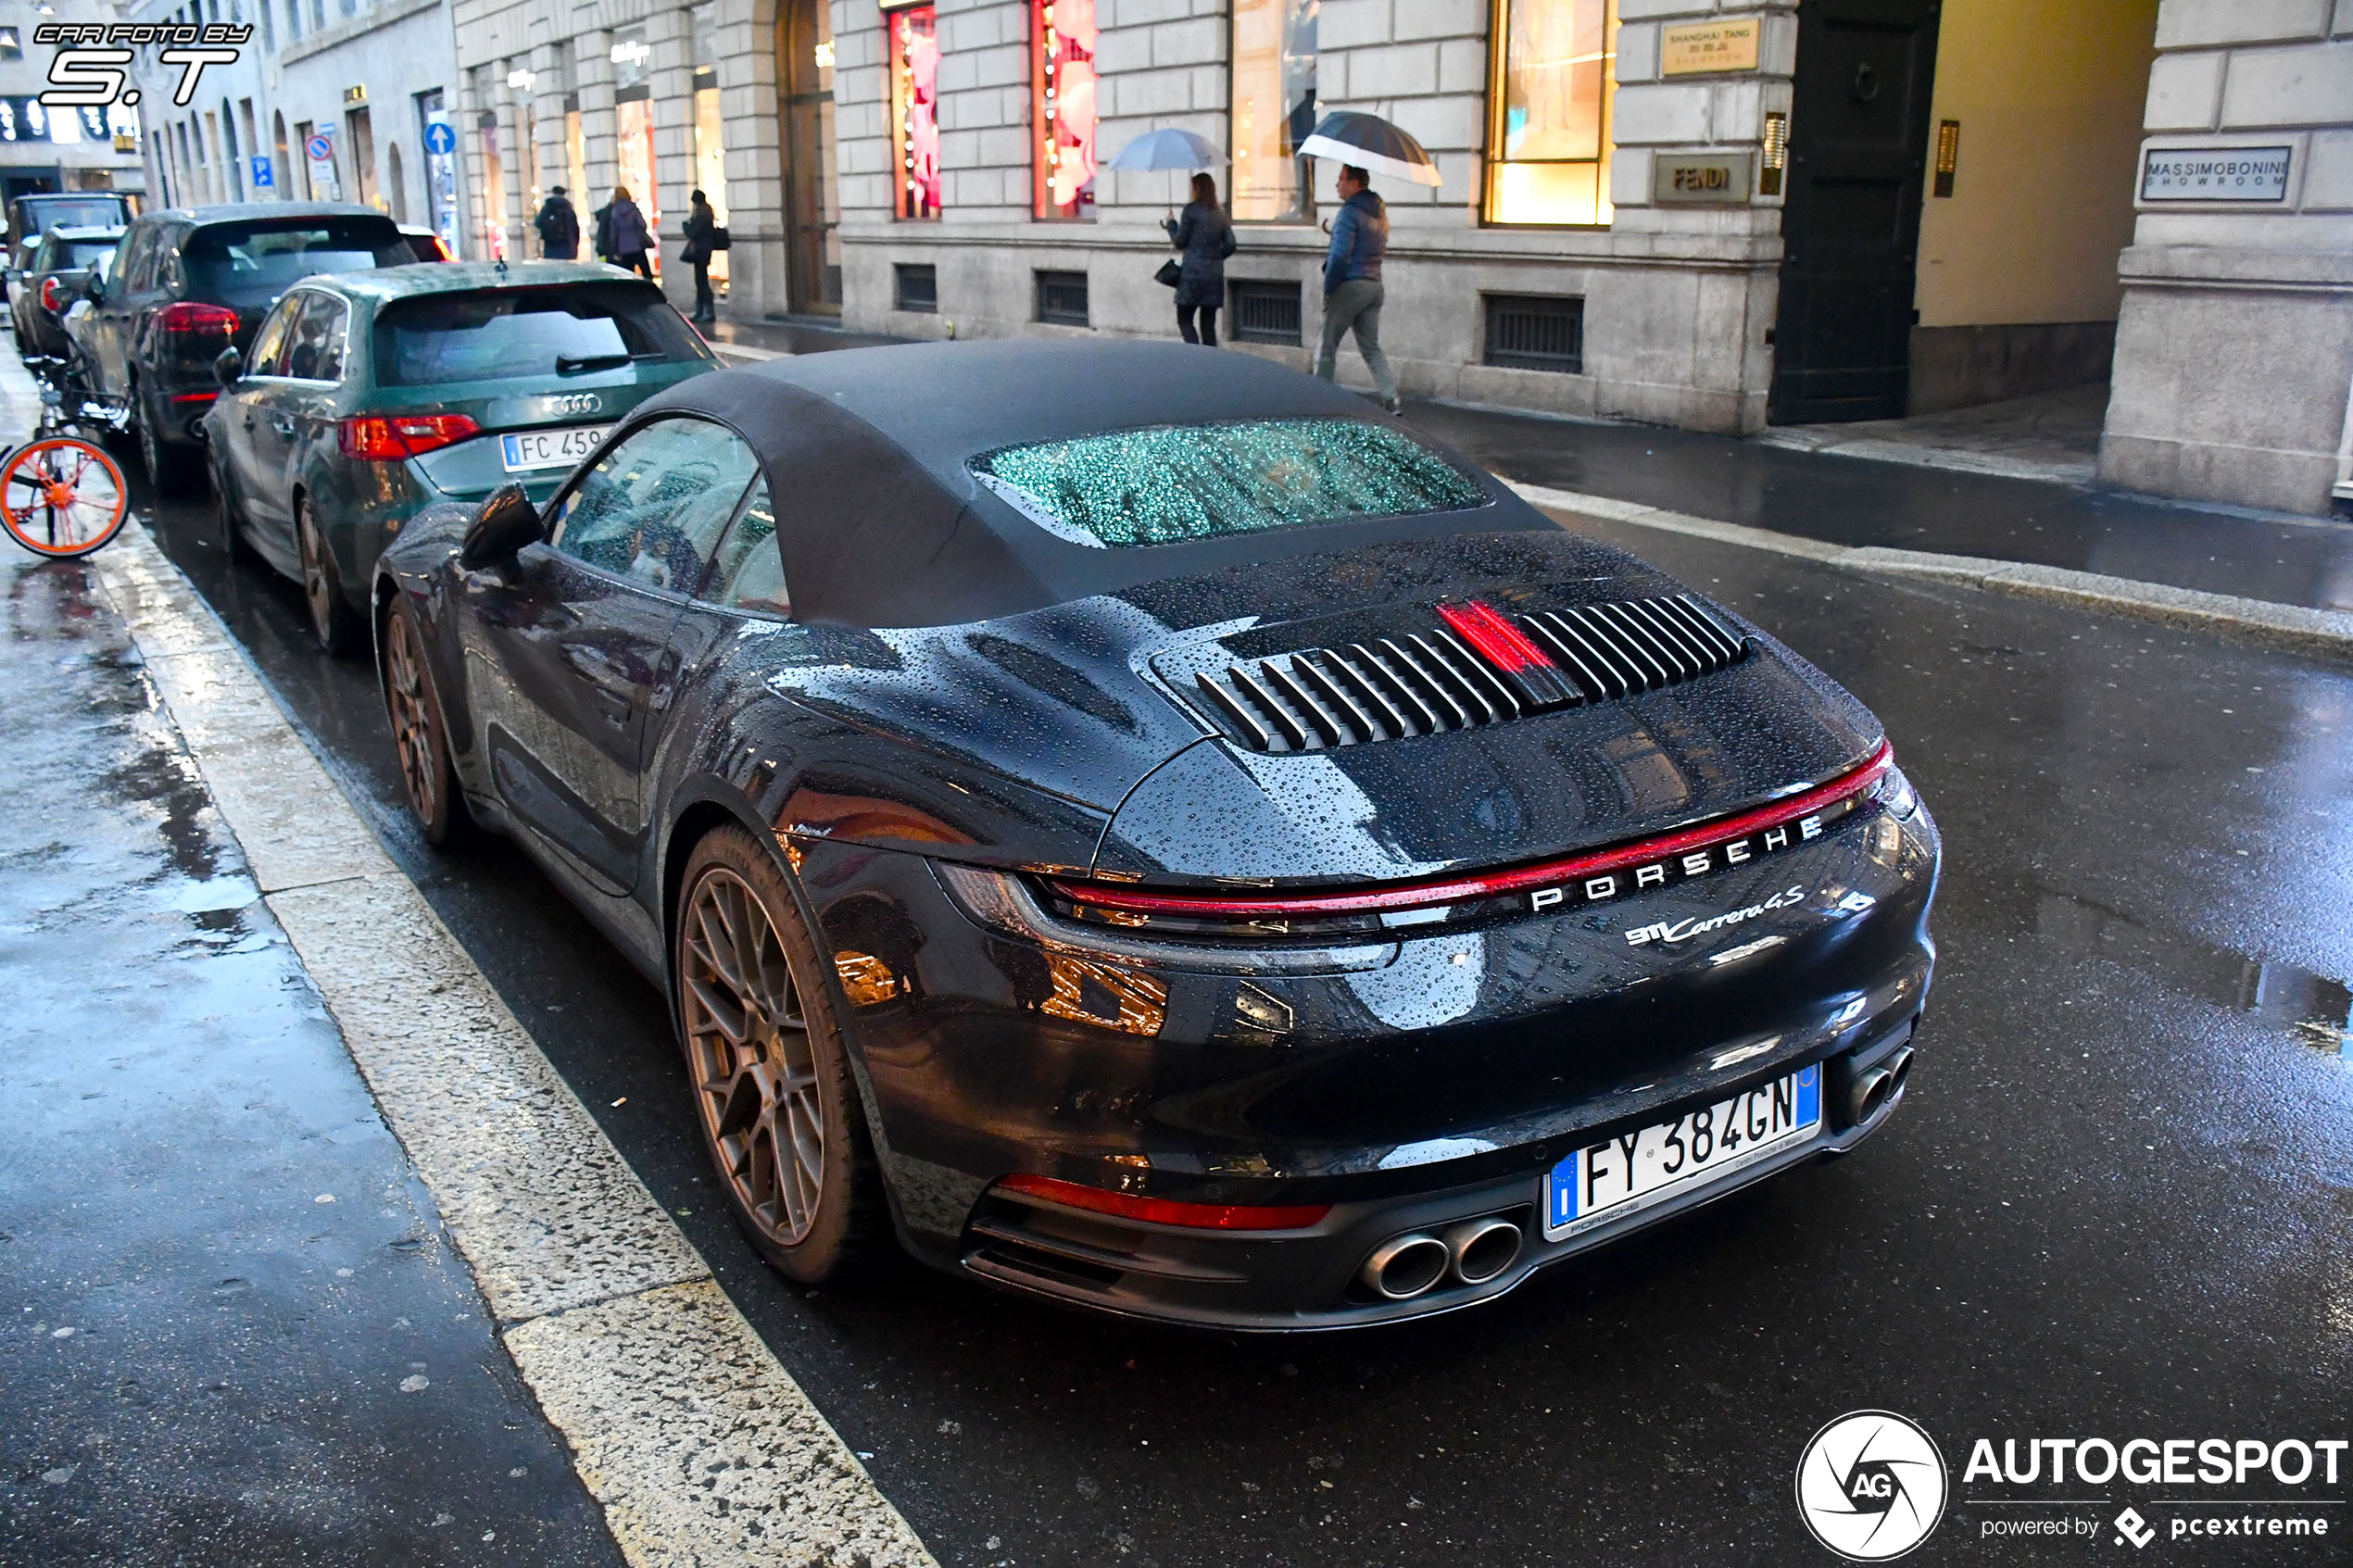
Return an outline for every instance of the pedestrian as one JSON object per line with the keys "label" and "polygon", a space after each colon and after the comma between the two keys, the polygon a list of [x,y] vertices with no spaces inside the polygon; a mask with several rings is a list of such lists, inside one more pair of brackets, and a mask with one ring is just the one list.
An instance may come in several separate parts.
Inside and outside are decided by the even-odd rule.
{"label": "pedestrian", "polygon": [[1209,172],[1196,172],[1191,179],[1191,196],[1179,220],[1164,220],[1173,247],[1184,254],[1176,294],[1176,321],[1185,343],[1217,347],[1216,319],[1225,297],[1224,260],[1237,249],[1232,225],[1219,201],[1215,180]]}
{"label": "pedestrian", "polygon": [[689,214],[684,227],[686,244],[680,257],[694,268],[695,301],[691,320],[704,324],[715,323],[715,301],[709,280],[709,266],[718,228],[716,215],[701,188],[692,191]]}
{"label": "pedestrian", "polygon": [[650,238],[643,216],[625,186],[615,186],[612,201],[598,211],[598,249],[599,256],[611,264],[652,279],[653,274],[647,253]]}
{"label": "pedestrian", "polygon": [[1368,171],[1356,166],[1343,166],[1337,181],[1342,205],[1330,228],[1330,245],[1325,268],[1325,314],[1315,373],[1326,380],[1334,380],[1340,338],[1351,332],[1374,380],[1382,407],[1393,414],[1402,410],[1395,378],[1378,338],[1384,295],[1381,274],[1389,228],[1383,202],[1370,188]]}
{"label": "pedestrian", "polygon": [[578,253],[580,228],[576,212],[568,198],[566,186],[554,185],[534,222],[542,241],[543,257],[550,259],[576,259]]}

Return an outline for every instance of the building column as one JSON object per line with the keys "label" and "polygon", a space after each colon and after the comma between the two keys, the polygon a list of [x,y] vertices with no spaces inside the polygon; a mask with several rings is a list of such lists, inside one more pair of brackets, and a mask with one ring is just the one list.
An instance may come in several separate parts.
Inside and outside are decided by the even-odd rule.
{"label": "building column", "polygon": [[593,211],[606,205],[619,178],[617,122],[615,105],[614,68],[610,56],[612,33],[605,30],[594,30],[578,35],[572,43],[575,52],[583,123],[584,161],[589,188],[579,203],[585,255],[593,257],[594,229]]}
{"label": "building column", "polygon": [[[531,48],[531,68],[535,74],[533,95],[537,146],[534,150],[540,188],[550,193],[556,185],[571,185],[566,165],[564,95],[559,52],[569,44],[543,39]],[[567,195],[575,208],[580,209],[584,192],[567,190]],[[534,31],[545,33],[545,27],[535,22]],[[536,232],[532,236],[536,255]],[[527,219],[536,218],[535,209]]]}
{"label": "building column", "polygon": [[525,144],[520,104],[521,91],[507,85],[507,74],[521,59],[494,61],[496,108],[501,162],[507,188],[505,208],[498,218],[506,234],[507,255],[511,259],[522,259],[533,254],[523,242],[530,207],[529,188],[533,176],[534,149]]}
{"label": "building column", "polygon": [[681,6],[650,14],[646,23],[651,54],[648,63],[653,117],[655,192],[647,215],[655,250],[661,254],[661,281],[665,293],[683,313],[691,310],[694,297],[692,269],[679,260],[676,238],[684,227],[695,178],[692,139],[692,40],[687,11]]}
{"label": "building column", "polygon": [[775,0],[720,0],[718,82],[720,88],[730,235],[728,299],[731,315],[746,319],[785,314],[789,307],[784,237],[784,184],[777,81]]}

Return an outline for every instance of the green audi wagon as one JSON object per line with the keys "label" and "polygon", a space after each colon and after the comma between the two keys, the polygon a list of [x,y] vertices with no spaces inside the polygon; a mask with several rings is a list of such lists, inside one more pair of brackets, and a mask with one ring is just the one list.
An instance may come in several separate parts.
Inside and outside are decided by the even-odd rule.
{"label": "green audi wagon", "polygon": [[434,501],[480,499],[512,479],[542,502],[629,409],[667,386],[718,367],[713,352],[653,284],[598,263],[525,262],[515,264],[418,264],[306,278],[280,298],[253,339],[250,354],[224,349],[216,368],[224,390],[203,420],[212,478],[229,546],[302,583],[314,632],[329,652],[351,651],[365,640],[364,598],[378,553],[409,516]]}

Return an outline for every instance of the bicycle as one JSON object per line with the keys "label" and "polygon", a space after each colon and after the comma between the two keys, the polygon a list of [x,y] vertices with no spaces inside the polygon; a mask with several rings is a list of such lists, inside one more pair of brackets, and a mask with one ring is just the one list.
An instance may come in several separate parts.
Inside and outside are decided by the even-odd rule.
{"label": "bicycle", "polygon": [[46,558],[76,558],[95,552],[114,537],[128,515],[128,489],[121,469],[99,445],[81,435],[79,422],[66,416],[63,392],[53,385],[43,389],[43,411],[33,438],[0,457],[0,525],[25,548]]}

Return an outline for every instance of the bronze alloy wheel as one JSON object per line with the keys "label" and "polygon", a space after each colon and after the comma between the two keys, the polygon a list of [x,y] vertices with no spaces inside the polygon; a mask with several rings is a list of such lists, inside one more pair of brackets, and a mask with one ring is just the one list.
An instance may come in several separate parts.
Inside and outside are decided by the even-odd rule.
{"label": "bronze alloy wheel", "polygon": [[439,848],[450,842],[460,822],[454,771],[436,692],[412,612],[396,603],[385,617],[383,684],[408,798],[427,843]]}
{"label": "bronze alloy wheel", "polygon": [[359,639],[356,619],[343,594],[333,558],[318,531],[308,495],[296,500],[296,527],[301,571],[301,582],[311,627],[321,648],[332,656],[343,656],[355,650]]}
{"label": "bronze alloy wheel", "polygon": [[825,994],[814,981],[817,959],[780,872],[756,841],[737,828],[721,828],[698,844],[686,873],[675,939],[680,1028],[705,1144],[750,1238],[771,1262],[797,1280],[825,1278],[865,1235],[879,1190],[857,1093]]}

